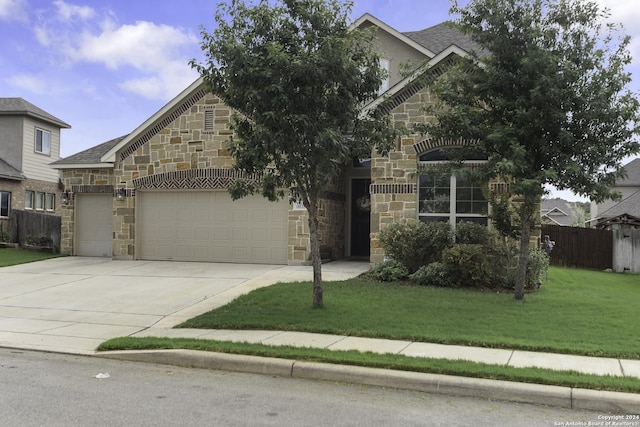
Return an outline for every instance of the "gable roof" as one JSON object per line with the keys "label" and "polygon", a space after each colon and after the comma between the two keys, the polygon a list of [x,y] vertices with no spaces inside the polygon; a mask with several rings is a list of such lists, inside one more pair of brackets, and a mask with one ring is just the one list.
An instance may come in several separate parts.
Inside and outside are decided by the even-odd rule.
{"label": "gable roof", "polygon": [[541,202],[541,217],[549,220],[559,225],[566,226],[570,226],[575,223],[575,222],[578,217],[578,210],[575,202],[571,202],[560,198],[554,198],[552,199],[543,199]]}
{"label": "gable roof", "polygon": [[381,95],[362,108],[362,112],[365,113],[379,107],[384,103],[384,110],[389,111],[416,93],[426,84],[419,81],[419,78],[429,72],[437,76],[442,73],[442,67],[446,66],[451,58],[455,56],[462,57],[468,57],[469,53],[455,45],[451,45],[445,49],[416,69],[413,73],[396,84]]}
{"label": "gable roof", "polygon": [[0,158],[0,179],[5,179],[21,181],[27,178],[19,171]]}
{"label": "gable roof", "polygon": [[624,215],[626,214],[632,216],[640,218],[640,190],[639,190],[602,213],[600,216],[601,218],[606,219],[612,218]]}
{"label": "gable roof", "polygon": [[436,55],[437,52],[432,51],[429,47],[421,43],[420,43],[395,29],[369,13],[365,13],[350,26],[353,28],[357,28],[367,23],[372,24],[385,31],[411,47],[422,53],[426,56],[430,58]]}
{"label": "gable roof", "polygon": [[51,163],[50,166],[55,169],[84,168],[90,167],[95,168],[112,167],[113,165],[109,163],[104,163],[101,161],[101,157],[125,138],[128,135],[126,135],[103,143],[67,157]]}
{"label": "gable roof", "polygon": [[20,115],[32,117],[57,126],[61,128],[69,129],[71,126],[65,122],[50,114],[38,107],[21,98],[0,98],[0,115]]}
{"label": "gable roof", "polygon": [[405,32],[403,34],[437,54],[441,52],[451,45],[455,45],[468,52],[481,52],[485,50],[469,36],[460,31],[452,21],[446,21],[418,31]]}
{"label": "gable roof", "polygon": [[626,177],[622,178],[618,178],[616,181],[616,186],[640,186],[640,158],[636,158],[624,166],[624,169],[626,173]]}
{"label": "gable roof", "polygon": [[200,77],[143,123],[131,133],[127,135],[101,156],[101,163],[115,163],[117,153],[125,148],[134,144],[138,145],[145,142],[179,116],[207,93],[205,87],[204,79]]}
{"label": "gable roof", "polygon": [[[53,163],[53,167],[59,169],[89,167],[113,167],[116,161],[117,156],[125,157],[145,143],[154,135],[201,98],[206,95],[206,86],[202,77],[198,79],[129,134]],[[426,43],[432,38],[440,41],[436,45],[440,49],[448,38],[467,47],[471,47],[470,38],[449,25],[437,25],[414,33],[413,38],[401,33],[369,14],[365,14],[351,25],[355,27],[365,24],[375,25],[412,47],[421,52],[429,59],[410,76],[397,83],[383,95],[366,106],[363,111],[369,110],[378,106],[391,95],[398,102],[403,102],[408,93],[416,89],[412,87],[405,91],[421,75],[428,71],[437,73],[440,65],[444,65],[448,59],[455,55],[464,57],[468,55],[467,51],[454,43],[450,43],[437,53],[424,46],[416,40]],[[99,159],[95,157],[103,147],[107,147],[100,155]],[[463,42],[464,37],[467,41]]]}

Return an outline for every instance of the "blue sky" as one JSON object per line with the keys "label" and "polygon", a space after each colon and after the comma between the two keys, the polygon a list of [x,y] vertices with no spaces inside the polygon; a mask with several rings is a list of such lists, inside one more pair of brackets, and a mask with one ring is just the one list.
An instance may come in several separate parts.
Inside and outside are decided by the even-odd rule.
{"label": "blue sky", "polygon": [[[185,88],[199,76],[187,64],[191,58],[201,59],[199,28],[202,24],[211,31],[217,0],[0,0],[0,97],[21,97],[70,124],[73,129],[63,130],[61,153],[64,157],[130,132]],[[353,20],[368,12],[400,31],[420,30],[448,19],[449,2],[445,0],[355,0]],[[632,54],[635,59],[631,71],[634,75],[633,90],[640,91],[640,7],[636,0],[597,0],[611,9],[611,21],[624,23],[625,32],[633,37]]]}

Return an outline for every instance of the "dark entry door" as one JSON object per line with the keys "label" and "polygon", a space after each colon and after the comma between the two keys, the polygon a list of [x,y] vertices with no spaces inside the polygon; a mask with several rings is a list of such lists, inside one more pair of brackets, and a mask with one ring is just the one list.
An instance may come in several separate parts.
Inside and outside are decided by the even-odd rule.
{"label": "dark entry door", "polygon": [[351,256],[358,257],[369,257],[370,253],[370,223],[371,201],[369,190],[371,179],[353,179],[351,191]]}

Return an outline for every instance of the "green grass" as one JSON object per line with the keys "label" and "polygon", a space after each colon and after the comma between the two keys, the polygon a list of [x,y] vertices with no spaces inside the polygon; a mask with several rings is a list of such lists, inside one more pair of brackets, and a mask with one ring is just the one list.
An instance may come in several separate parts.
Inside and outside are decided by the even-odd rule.
{"label": "green grass", "polygon": [[57,257],[61,255],[41,252],[29,251],[18,248],[0,248],[0,267],[27,263]]}
{"label": "green grass", "polygon": [[640,314],[640,274],[619,274],[563,268],[550,268],[549,278],[538,292],[526,294],[524,301],[515,301],[510,292],[480,292],[465,290],[410,286],[398,283],[380,283],[359,279],[324,283],[325,309],[313,309],[311,305],[312,283],[283,283],[256,290],[224,306],[183,323],[180,327],[196,328],[257,329],[301,331],[441,343],[636,359],[640,359]]}
{"label": "green grass", "polygon": [[568,371],[558,371],[536,368],[518,368],[463,361],[455,361],[443,359],[416,358],[390,354],[377,354],[369,352],[341,351],[283,346],[275,346],[196,339],[157,338],[151,337],[138,338],[124,337],[110,340],[100,345],[98,351],[150,349],[187,349],[235,354],[242,354],[348,365],[364,366],[399,370],[502,380],[580,388],[636,393],[640,393],[640,380],[632,377],[599,376]]}

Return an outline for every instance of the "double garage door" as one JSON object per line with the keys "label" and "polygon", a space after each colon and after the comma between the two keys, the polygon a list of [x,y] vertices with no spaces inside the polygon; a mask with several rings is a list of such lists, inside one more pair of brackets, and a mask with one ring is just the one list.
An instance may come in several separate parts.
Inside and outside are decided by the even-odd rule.
{"label": "double garage door", "polygon": [[289,204],[285,201],[272,203],[260,196],[252,196],[233,201],[226,191],[138,191],[136,195],[137,214],[136,221],[136,249],[139,259],[158,260],[229,262],[287,264],[288,225],[288,214]]}

